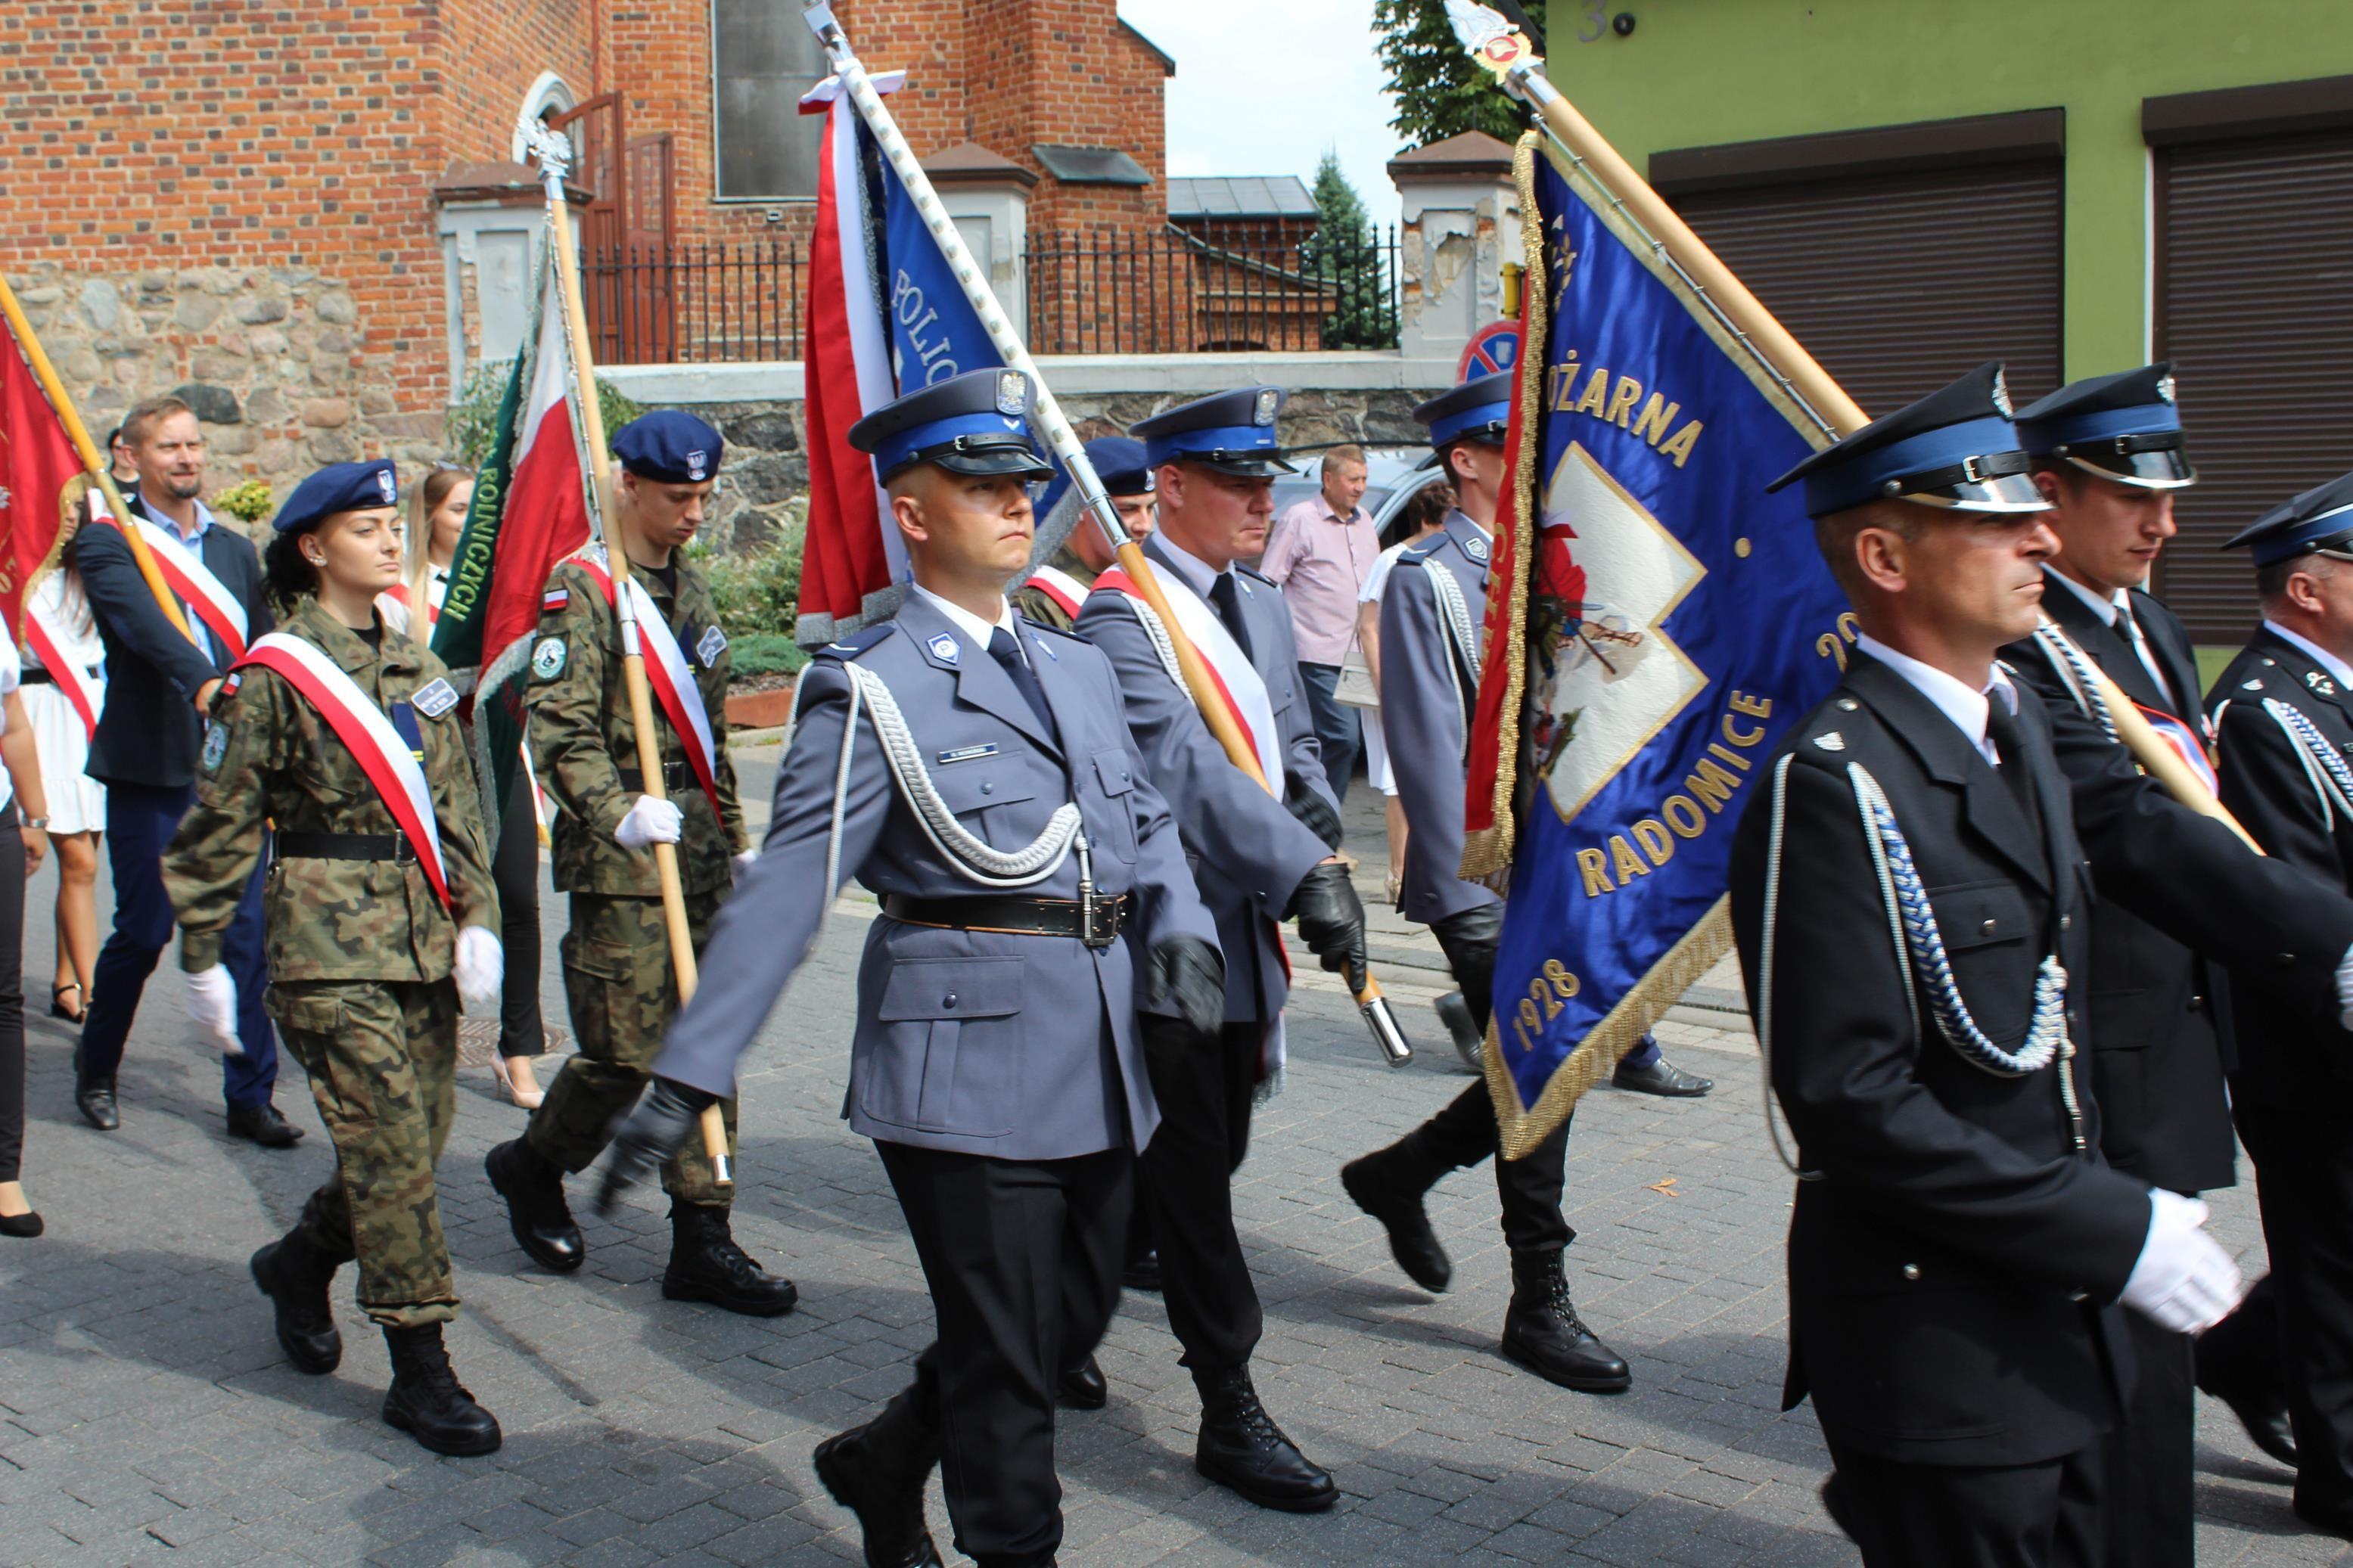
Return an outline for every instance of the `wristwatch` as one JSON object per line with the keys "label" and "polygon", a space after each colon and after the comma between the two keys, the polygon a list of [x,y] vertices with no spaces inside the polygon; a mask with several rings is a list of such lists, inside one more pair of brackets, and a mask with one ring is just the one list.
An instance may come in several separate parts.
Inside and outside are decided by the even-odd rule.
{"label": "wristwatch", "polygon": [[19,825],[21,828],[37,829],[46,831],[49,825],[50,819],[47,816],[22,817]]}

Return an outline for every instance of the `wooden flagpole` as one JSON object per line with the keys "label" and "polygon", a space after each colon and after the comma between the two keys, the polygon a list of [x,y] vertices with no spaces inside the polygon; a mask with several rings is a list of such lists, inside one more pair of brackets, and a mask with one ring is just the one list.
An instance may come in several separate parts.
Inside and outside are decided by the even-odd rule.
{"label": "wooden flagpole", "polygon": [[111,479],[110,459],[96,447],[4,275],[0,275],[0,309],[81,461],[112,512],[137,566],[165,616],[181,634],[196,640],[176,598],[166,584],[133,515]]}
{"label": "wooden flagpole", "polygon": [[[618,524],[610,456],[601,412],[564,184],[572,160],[569,139],[528,118],[521,124],[528,150],[537,157],[546,195],[554,266],[563,297],[572,372],[572,391],[579,407],[622,643],[623,679],[635,739],[643,795],[667,801],[660,750],[639,631],[629,592],[631,567]],[[668,940],[681,1007],[694,995],[699,977],[675,844],[652,845]],[[732,1184],[732,1166],[723,1111],[716,1102],[705,1108],[700,1122],[703,1145],[718,1182]]]}

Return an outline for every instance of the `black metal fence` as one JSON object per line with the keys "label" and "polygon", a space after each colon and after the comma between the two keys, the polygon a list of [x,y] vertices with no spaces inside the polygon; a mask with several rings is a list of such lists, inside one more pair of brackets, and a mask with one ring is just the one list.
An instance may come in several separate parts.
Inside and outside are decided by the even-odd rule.
{"label": "black metal fence", "polygon": [[[1333,237],[1305,228],[1228,225],[1194,231],[1034,233],[1018,264],[1029,346],[1034,353],[1157,353],[1253,350],[1382,349],[1397,346],[1398,326],[1398,240],[1394,229]],[[809,324],[810,256],[806,241],[779,237],[736,243],[691,242],[587,249],[582,256],[586,310],[600,364],[734,363],[805,359]]]}

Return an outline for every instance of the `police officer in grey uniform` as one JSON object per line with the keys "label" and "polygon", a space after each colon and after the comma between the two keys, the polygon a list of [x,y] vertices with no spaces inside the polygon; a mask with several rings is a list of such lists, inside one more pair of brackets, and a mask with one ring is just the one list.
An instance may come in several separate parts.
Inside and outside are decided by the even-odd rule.
{"label": "police officer in grey uniform", "polygon": [[1135,425],[1158,495],[1158,529],[1143,548],[1173,605],[1187,595],[1223,631],[1226,647],[1193,637],[1232,691],[1251,706],[1262,687],[1265,787],[1229,759],[1181,682],[1149,605],[1100,579],[1075,627],[1107,654],[1119,677],[1130,727],[1178,825],[1205,902],[1217,920],[1227,966],[1223,1027],[1216,1049],[1204,1052],[1145,1020],[1145,1059],[1166,1119],[1143,1163],[1169,1319],[1203,1401],[1196,1468],[1262,1506],[1304,1512],[1331,1507],[1338,1493],[1327,1473],[1306,1459],[1261,1407],[1247,1365],[1262,1330],[1261,1310],[1232,1222],[1229,1177],[1246,1153],[1253,1094],[1265,1073],[1290,981],[1278,921],[1296,918],[1303,941],[1356,989],[1366,973],[1364,912],[1336,852],[1341,828],[1301,690],[1292,622],[1279,587],[1238,562],[1263,550],[1275,476],[1294,470],[1282,459],[1274,423],[1283,395],[1274,387],[1251,387],[1193,401]]}
{"label": "police officer in grey uniform", "polygon": [[1031,388],[1020,373],[991,370],[956,377],[884,405],[849,431],[888,489],[915,579],[896,617],[824,649],[804,676],[766,843],[718,919],[698,994],[670,1028],[649,1095],[617,1134],[605,1201],[683,1143],[702,1107],[732,1090],[736,1064],[809,948],[834,889],[852,875],[881,898],[860,967],[858,1020],[845,1112],[853,1131],[873,1139],[904,1211],[934,1299],[938,1337],[918,1360],[915,1380],[871,1423],[827,1440],[815,1454],[819,1479],[862,1522],[868,1563],[899,1568],[940,1562],[923,1523],[922,1488],[939,1461],[958,1549],[992,1568],[1052,1564],[1062,1532],[1052,1448],[1056,1372],[1092,1350],[1117,1300],[1133,1161],[1160,1123],[1137,1021],[1197,1053],[1212,1050],[1224,988],[1216,930],[1185,868],[1179,837],[1128,732],[1113,673],[1093,647],[1014,616],[1002,591],[1028,562],[1033,517],[1023,482],[1045,472],[1026,432]]}
{"label": "police officer in grey uniform", "polygon": [[[1514,375],[1504,371],[1475,379],[1415,409],[1454,481],[1460,501],[1440,531],[1399,554],[1380,601],[1381,707],[1394,771],[1410,826],[1400,909],[1407,917],[1431,926],[1480,1037],[1486,1032],[1504,903],[1491,889],[1461,878],[1466,790],[1464,747],[1480,668],[1493,505]],[[1396,1143],[1349,1163],[1341,1173],[1350,1197],[1386,1226],[1399,1266],[1427,1290],[1445,1289],[1451,1266],[1426,1215],[1423,1194],[1448,1172],[1492,1158],[1515,1286],[1502,1340],[1504,1354],[1557,1384],[1594,1393],[1628,1388],[1630,1368],[1577,1318],[1564,1272],[1562,1254],[1574,1235],[1561,1211],[1567,1121],[1521,1160],[1502,1159],[1493,1098],[1483,1079],[1470,1084],[1444,1110]]]}

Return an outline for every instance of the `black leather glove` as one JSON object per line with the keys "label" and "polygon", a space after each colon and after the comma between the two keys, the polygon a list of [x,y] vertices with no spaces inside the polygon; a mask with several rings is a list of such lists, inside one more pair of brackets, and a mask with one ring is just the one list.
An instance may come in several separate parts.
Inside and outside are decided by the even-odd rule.
{"label": "black leather glove", "polygon": [[1301,939],[1317,954],[1324,970],[1343,974],[1353,994],[1365,989],[1367,962],[1365,912],[1345,865],[1325,861],[1312,868],[1293,893],[1284,918],[1295,919]]}
{"label": "black leather glove", "polygon": [[1195,937],[1176,935],[1153,946],[1147,959],[1146,1011],[1161,1014],[1172,1009],[1175,1015],[1198,1034],[1213,1034],[1220,1027],[1224,1018],[1225,973],[1222,958],[1215,948]]}
{"label": "black leather glove", "polygon": [[610,1215],[621,1194],[661,1167],[696,1135],[702,1112],[719,1097],[665,1079],[656,1078],[636,1108],[616,1124],[596,1202],[598,1214]]}
{"label": "black leather glove", "polygon": [[1286,773],[1283,803],[1289,812],[1335,853],[1341,849],[1345,830],[1335,806],[1296,773]]}

